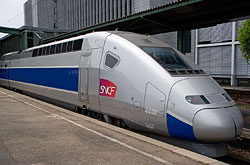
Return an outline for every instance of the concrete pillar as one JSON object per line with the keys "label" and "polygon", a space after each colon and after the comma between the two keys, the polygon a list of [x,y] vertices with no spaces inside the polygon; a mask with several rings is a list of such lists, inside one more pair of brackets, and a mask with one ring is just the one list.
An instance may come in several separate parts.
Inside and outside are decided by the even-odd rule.
{"label": "concrete pillar", "polygon": [[92,0],[92,14],[93,24],[91,25],[95,25],[96,23],[96,12],[95,8],[96,4],[96,0]]}
{"label": "concrete pillar", "polygon": [[99,0],[95,0],[96,2],[95,10],[96,16],[96,24],[100,23],[99,20]]}
{"label": "concrete pillar", "polygon": [[121,0],[116,0],[119,1],[117,3],[118,11],[117,9],[118,14],[118,18],[122,17],[121,16],[121,7],[122,9],[121,5],[122,7]]}
{"label": "concrete pillar", "polygon": [[90,26],[90,20],[89,7],[89,1],[91,0],[87,0],[86,2],[87,14],[87,27]]}
{"label": "concrete pillar", "polygon": [[99,10],[98,8],[99,12],[99,23],[103,22],[102,21],[102,11],[103,13],[102,8],[102,0],[97,0],[99,1],[98,5],[99,4],[98,6]]}
{"label": "concrete pillar", "polygon": [[131,13],[134,14],[135,12],[135,0],[131,1],[132,4],[131,5],[131,11],[132,9]]}
{"label": "concrete pillar", "polygon": [[130,15],[131,13],[131,1],[129,0],[127,0],[127,15]]}
{"label": "concrete pillar", "polygon": [[75,11],[76,7],[76,1],[74,0],[72,1],[73,5],[73,29],[76,30],[77,28],[76,21],[77,23],[76,19],[77,21],[76,9]]}
{"label": "concrete pillar", "polygon": [[71,25],[72,27],[72,25],[71,21],[73,20],[69,18],[71,18],[71,10],[70,6],[71,2],[69,1],[67,1],[68,11],[68,29],[72,29]]}
{"label": "concrete pillar", "polygon": [[105,20],[108,21],[110,19],[109,16],[109,0],[106,0],[105,10],[106,12],[106,16]]}
{"label": "concrete pillar", "polygon": [[31,3],[32,18],[32,21],[33,27],[38,27],[38,13],[37,4],[38,4],[37,0],[33,0],[31,1],[32,5]]}
{"label": "concrete pillar", "polygon": [[109,2],[109,20],[115,19],[114,18],[113,14],[114,15],[113,13],[114,11],[113,12],[114,3],[113,5],[113,0],[108,0]]}
{"label": "concrete pillar", "polygon": [[117,0],[114,0],[114,19],[118,18],[117,17],[117,8],[118,10],[117,6],[118,8],[117,4]]}
{"label": "concrete pillar", "polygon": [[93,24],[93,10],[92,12],[93,8],[93,0],[90,0],[89,3],[89,8],[90,22],[90,26],[94,25]]}
{"label": "concrete pillar", "polygon": [[84,28],[87,27],[87,0],[84,0]]}
{"label": "concrete pillar", "polygon": [[79,30],[82,26],[82,18],[81,20],[82,16],[81,10],[82,12],[81,4],[81,0],[78,0],[78,7],[77,5],[78,13],[78,21],[77,19],[78,28]]}
{"label": "concrete pillar", "polygon": [[83,16],[84,18],[83,10],[83,6],[82,5],[83,1],[79,0],[79,29],[82,28],[83,28]]}
{"label": "concrete pillar", "polygon": [[125,7],[126,9],[125,1],[127,0],[121,0],[122,2],[122,17],[126,16],[125,15]]}
{"label": "concrete pillar", "polygon": [[102,18],[103,16],[102,22],[105,22],[106,20],[106,0],[102,0]]}

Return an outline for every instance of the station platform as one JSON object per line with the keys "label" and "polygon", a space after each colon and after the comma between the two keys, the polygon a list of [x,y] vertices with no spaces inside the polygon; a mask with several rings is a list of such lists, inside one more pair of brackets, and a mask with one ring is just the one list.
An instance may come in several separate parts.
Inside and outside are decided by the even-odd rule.
{"label": "station platform", "polygon": [[176,164],[194,165],[197,164],[225,164],[216,160],[173,146],[115,126],[99,121],[41,101],[0,87],[0,164],[37,164],[41,165],[56,164],[130,164],[169,164],[167,165]]}

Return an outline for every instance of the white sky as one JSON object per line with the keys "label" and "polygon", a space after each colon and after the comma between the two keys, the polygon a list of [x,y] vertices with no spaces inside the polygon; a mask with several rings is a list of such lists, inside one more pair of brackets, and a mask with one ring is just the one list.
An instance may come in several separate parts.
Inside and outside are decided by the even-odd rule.
{"label": "white sky", "polygon": [[[28,0],[0,0],[0,26],[10,27],[17,28],[18,28],[24,25],[24,12],[23,7],[24,3]],[[0,38],[7,34],[1,33],[0,34]]]}

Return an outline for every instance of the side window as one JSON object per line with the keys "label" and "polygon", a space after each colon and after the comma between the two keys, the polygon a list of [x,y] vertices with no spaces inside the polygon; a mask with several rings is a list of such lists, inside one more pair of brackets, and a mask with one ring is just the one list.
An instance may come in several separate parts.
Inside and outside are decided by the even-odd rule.
{"label": "side window", "polygon": [[54,54],[55,52],[55,45],[52,45],[50,50],[50,54]]}
{"label": "side window", "polygon": [[67,43],[63,43],[62,48],[62,53],[65,53],[67,50]]}
{"label": "side window", "polygon": [[43,47],[42,50],[42,55],[46,55],[46,47]]}
{"label": "side window", "polygon": [[67,52],[71,52],[73,49],[73,41],[69,41],[71,42],[68,42],[67,48]]}
{"label": "side window", "polygon": [[119,64],[120,60],[119,56],[116,55],[110,52],[108,52],[106,53],[105,62],[105,66],[109,69],[114,69],[116,65],[117,66]]}
{"label": "side window", "polygon": [[46,47],[46,55],[49,55],[50,50],[50,46]]}
{"label": "side window", "polygon": [[73,50],[76,51],[81,50],[83,41],[83,39],[78,39],[80,40],[76,40],[74,41]]}
{"label": "side window", "polygon": [[62,44],[57,44],[56,49],[56,53],[61,53],[61,48]]}
{"label": "side window", "polygon": [[38,51],[38,56],[41,56],[42,54],[42,48],[39,48]]}
{"label": "side window", "polygon": [[33,52],[32,57],[36,57],[38,54],[38,49],[34,49]]}

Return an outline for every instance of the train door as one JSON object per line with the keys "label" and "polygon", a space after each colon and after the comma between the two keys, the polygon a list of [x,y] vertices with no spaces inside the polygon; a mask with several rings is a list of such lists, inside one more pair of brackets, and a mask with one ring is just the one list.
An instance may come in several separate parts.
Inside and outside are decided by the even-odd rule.
{"label": "train door", "polygon": [[90,62],[92,51],[90,50],[84,50],[83,53],[80,58],[79,73],[79,89],[78,91],[79,99],[81,102],[88,103],[88,84],[89,80],[88,76],[89,72],[88,70]]}
{"label": "train door", "polygon": [[144,119],[141,120],[144,121],[144,125],[149,129],[151,130],[155,130],[157,132],[165,132],[166,130],[166,128],[162,126],[166,125],[165,115],[166,95],[160,90],[157,87],[150,83],[147,83],[145,95],[144,100]]}
{"label": "train door", "polygon": [[101,63],[100,66],[100,77],[99,96],[100,104],[102,113],[110,114],[119,118],[126,118],[127,105],[123,102],[126,98],[126,94],[124,94],[123,90],[127,90],[123,87],[127,85],[122,84],[127,81],[123,79],[121,67],[120,63],[121,59],[119,55],[118,54],[120,53],[114,53],[110,51],[108,51],[113,49],[112,44],[107,42],[107,46],[105,47],[107,51],[104,50],[103,58]]}

